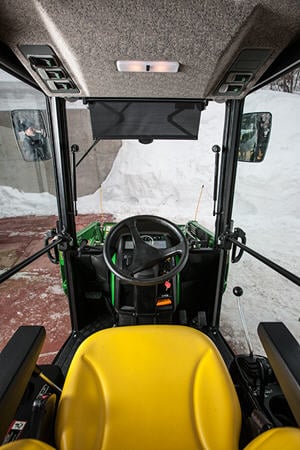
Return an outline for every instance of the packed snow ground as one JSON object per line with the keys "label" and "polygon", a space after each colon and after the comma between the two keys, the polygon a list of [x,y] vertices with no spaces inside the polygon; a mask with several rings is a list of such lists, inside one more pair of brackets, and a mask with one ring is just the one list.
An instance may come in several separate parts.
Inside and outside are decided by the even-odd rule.
{"label": "packed snow ground", "polygon": [[[124,142],[117,156],[112,169],[102,186],[102,202],[99,189],[91,196],[80,197],[78,203],[79,213],[99,213],[101,203],[104,212],[112,213],[119,219],[139,213],[161,215],[181,224],[194,217],[202,186],[204,186],[197,216],[200,223],[213,230],[214,226],[212,194],[214,170],[214,155],[211,149],[214,144],[221,145],[223,131],[220,127],[224,117],[224,104],[213,103],[202,114],[198,141],[156,141],[149,145],[143,145],[133,141]],[[233,217],[236,225],[246,230],[248,245],[298,275],[300,271],[300,133],[298,124],[300,112],[300,96],[264,90],[253,94],[247,99],[245,111],[270,111],[274,117],[268,152],[263,163],[257,164],[239,163]],[[232,294],[232,288],[239,284],[244,290],[243,300],[246,318],[255,350],[260,353],[261,349],[255,328],[261,320],[283,320],[299,340],[300,338],[300,317],[299,288],[245,253],[239,264],[232,265],[224,298],[221,323],[224,334],[234,345],[236,349],[246,349],[244,336],[241,328],[236,302]],[[47,193],[39,194],[28,194],[9,187],[0,187],[1,217],[34,214],[56,214],[56,198]]]}

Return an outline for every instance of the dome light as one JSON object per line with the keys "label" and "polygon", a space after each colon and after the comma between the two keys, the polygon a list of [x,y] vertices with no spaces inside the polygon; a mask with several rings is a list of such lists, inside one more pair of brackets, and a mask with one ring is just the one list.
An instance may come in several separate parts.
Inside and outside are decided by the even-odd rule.
{"label": "dome light", "polygon": [[116,63],[119,72],[149,72],[170,73],[174,73],[178,72],[179,68],[179,63],[176,61],[152,61],[122,60],[118,60]]}

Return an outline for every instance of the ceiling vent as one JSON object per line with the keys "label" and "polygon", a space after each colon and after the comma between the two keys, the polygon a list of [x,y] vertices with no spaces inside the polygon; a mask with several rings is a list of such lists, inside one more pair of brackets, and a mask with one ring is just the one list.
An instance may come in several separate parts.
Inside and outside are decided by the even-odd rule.
{"label": "ceiling vent", "polygon": [[78,93],[79,90],[53,50],[49,46],[43,45],[24,45],[20,46],[20,50],[30,63],[31,67],[39,76],[43,82],[51,92],[60,94],[67,93]]}
{"label": "ceiling vent", "polygon": [[229,69],[218,88],[216,94],[218,96],[224,96],[228,95],[237,96],[243,92],[247,88],[249,83],[255,76],[258,71],[264,64],[271,53],[271,49],[245,49],[240,53],[238,57]]}

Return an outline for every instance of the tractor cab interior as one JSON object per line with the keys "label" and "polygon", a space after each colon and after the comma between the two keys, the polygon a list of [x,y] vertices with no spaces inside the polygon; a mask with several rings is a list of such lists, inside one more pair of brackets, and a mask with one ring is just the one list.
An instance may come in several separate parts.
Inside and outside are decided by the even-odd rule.
{"label": "tractor cab interior", "polygon": [[[0,142],[5,156],[26,183],[35,169],[40,183],[37,193],[44,195],[43,176],[52,170],[54,179],[46,188],[56,195],[57,218],[55,226],[46,233],[43,248],[0,274],[0,283],[4,283],[45,254],[60,272],[72,330],[51,364],[37,364],[46,333],[41,323],[19,326],[0,353],[0,450],[87,450],[146,449],[267,450],[283,448],[300,449],[300,345],[282,321],[260,321],[258,334],[266,354],[256,354],[250,344],[242,312],[241,317],[249,347],[249,353],[236,353],[220,328],[220,315],[230,267],[247,253],[295,285],[300,286],[299,277],[247,245],[245,232],[232,224],[238,162],[264,163],[276,118],[267,110],[244,111],[245,98],[300,64],[300,7],[295,1],[265,0],[196,2],[174,1],[88,1],[30,0],[25,7],[9,0],[2,3],[0,23],[0,94],[4,100],[0,115]],[[176,223],[168,218],[168,186],[180,182],[172,175],[171,162],[179,167],[186,162],[172,156],[164,168],[170,177],[162,174],[160,153],[152,150],[156,142],[182,144],[182,154],[192,151],[186,143],[201,140],[209,106],[223,104],[224,108],[222,147],[214,144],[208,160],[196,148],[196,170],[207,174],[211,207],[208,225],[197,218],[203,187],[200,193],[194,219]],[[106,220],[99,218],[80,229],[77,218],[86,207],[87,196],[77,194],[83,186],[91,190],[95,177],[102,204],[102,181],[108,183],[113,164],[119,184],[109,185],[105,194],[113,202],[133,179],[139,157],[145,159],[146,175],[153,163],[155,170],[144,185],[146,211],[130,214],[130,200],[140,206],[143,202],[133,196],[121,204],[118,219]],[[155,183],[164,187],[158,198],[165,214],[154,214],[148,201]],[[99,144],[107,145],[108,170],[103,178],[98,167]],[[129,156],[127,179],[111,155],[114,151],[121,159]],[[129,152],[133,141],[143,148],[144,153]],[[84,151],[71,141],[70,133],[86,146]],[[238,301],[244,291],[237,286],[232,290]],[[37,92],[39,100],[33,104],[33,92]],[[176,197],[173,210],[181,208]],[[21,171],[19,161],[27,168]]]}

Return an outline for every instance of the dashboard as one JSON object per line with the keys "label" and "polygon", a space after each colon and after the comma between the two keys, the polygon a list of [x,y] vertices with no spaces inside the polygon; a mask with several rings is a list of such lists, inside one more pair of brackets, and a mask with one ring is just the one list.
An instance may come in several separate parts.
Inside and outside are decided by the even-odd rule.
{"label": "dashboard", "polygon": [[[169,245],[170,247],[170,242],[169,238],[165,235],[159,234],[154,234],[150,233],[152,234],[142,234],[141,237],[145,243],[146,243],[158,249],[166,249]],[[131,236],[124,236],[123,238],[123,242],[124,250],[133,250],[134,248],[134,244],[131,238]]]}

